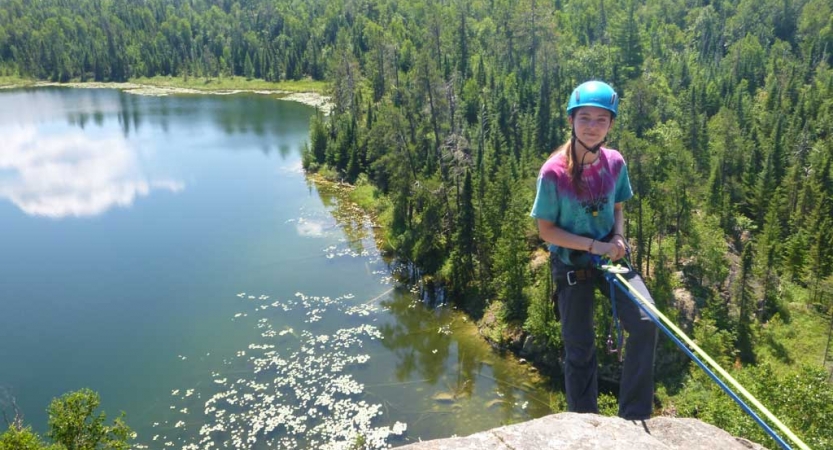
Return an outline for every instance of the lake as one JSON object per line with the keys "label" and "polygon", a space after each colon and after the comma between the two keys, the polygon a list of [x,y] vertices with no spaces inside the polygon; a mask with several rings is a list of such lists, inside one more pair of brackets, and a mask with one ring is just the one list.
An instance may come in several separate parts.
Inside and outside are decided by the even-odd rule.
{"label": "lake", "polygon": [[359,440],[369,449],[470,433],[546,415],[561,399],[528,366],[493,352],[467,318],[448,306],[430,307],[421,301],[416,287],[394,282],[393,265],[380,256],[373,233],[373,222],[330,191],[307,180],[299,162],[314,108],[261,94],[144,96],[113,89],[49,88],[0,90],[0,340],[0,408],[10,413],[13,400],[37,432],[46,432],[46,407],[53,398],[85,386],[99,393],[109,419],[124,411],[140,448],[349,448]]}

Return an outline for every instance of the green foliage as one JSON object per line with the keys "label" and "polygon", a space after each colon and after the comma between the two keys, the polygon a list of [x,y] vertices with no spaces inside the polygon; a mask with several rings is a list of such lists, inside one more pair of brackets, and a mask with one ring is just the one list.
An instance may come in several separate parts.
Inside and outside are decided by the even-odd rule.
{"label": "green foliage", "polygon": [[12,423],[7,431],[0,435],[0,450],[59,450],[62,448],[57,445],[49,445],[43,442],[39,436],[32,431],[30,427],[19,429]]}
{"label": "green foliage", "polygon": [[728,272],[727,262],[725,258],[727,247],[727,242],[717,216],[700,214],[693,222],[693,232],[689,237],[690,247],[686,251],[692,257],[691,271],[700,285],[711,286],[719,285],[725,278]]}
{"label": "green foliage", "polygon": [[730,331],[718,327],[715,319],[705,318],[695,324],[693,336],[695,341],[702,350],[713,358],[717,363],[723,367],[727,367],[734,359],[734,346],[735,338]]}
{"label": "green foliage", "polygon": [[[822,370],[805,366],[795,368],[788,375],[776,377],[770,365],[760,365],[746,370],[732,372],[733,377],[811,448],[829,448],[833,442],[833,426],[830,421],[831,415],[830,403],[833,399],[833,389],[826,379],[828,375]],[[721,428],[736,436],[744,437],[774,449],[779,447],[751,417],[703,373],[694,372],[677,399],[681,414],[698,418]],[[783,433],[772,424],[774,430],[784,437]]]}
{"label": "green foliage", "polygon": [[528,332],[541,339],[553,353],[561,346],[560,323],[556,321],[554,311],[555,305],[552,297],[554,288],[548,262],[532,272],[533,281],[527,291],[529,302],[527,317],[524,327]]}
{"label": "green foliage", "polygon": [[472,202],[473,190],[471,173],[467,170],[459,201],[459,215],[453,240],[453,248],[444,268],[444,278],[448,280],[450,294],[457,298],[465,299],[472,293],[472,284],[474,280],[475,264],[475,246],[474,233],[475,225],[474,206]]}
{"label": "green foliage", "polygon": [[103,412],[96,415],[95,411],[100,406],[100,399],[98,394],[89,389],[82,389],[53,400],[47,409],[49,417],[49,430],[47,434],[52,440],[64,446],[67,450],[130,449],[128,441],[133,437],[130,429],[124,422],[124,413],[113,421],[112,426],[105,425],[106,416]]}
{"label": "green foliage", "polygon": [[618,400],[616,396],[606,393],[600,393],[598,399],[599,413],[603,415],[610,416],[616,416],[618,412]]}
{"label": "green foliage", "polygon": [[492,290],[496,293],[496,297],[505,303],[505,321],[525,322],[529,302],[524,289],[528,282],[528,257],[524,235],[524,229],[521,221],[523,216],[517,210],[521,207],[516,200],[509,212],[516,212],[509,215],[501,230],[501,236],[497,241],[494,255],[495,259],[495,276],[492,280]]}
{"label": "green foliage", "polygon": [[366,175],[362,174],[357,181],[355,188],[350,191],[348,196],[351,202],[355,203],[364,210],[374,212],[379,212],[383,207],[381,200],[380,193],[377,188],[368,183]]}
{"label": "green foliage", "polygon": [[89,389],[82,389],[64,395],[53,400],[47,408],[49,425],[48,437],[52,439],[53,443],[46,443],[28,427],[24,427],[20,416],[16,416],[6,431],[0,435],[0,450],[126,450],[131,448],[130,441],[136,436],[124,422],[124,413],[113,421],[111,426],[105,426],[106,416],[103,412],[96,415],[96,410],[101,403],[98,394]]}

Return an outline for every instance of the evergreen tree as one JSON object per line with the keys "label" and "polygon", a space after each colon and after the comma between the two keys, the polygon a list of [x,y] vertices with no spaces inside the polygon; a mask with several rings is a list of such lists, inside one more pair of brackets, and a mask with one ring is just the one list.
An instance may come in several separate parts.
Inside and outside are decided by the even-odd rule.
{"label": "evergreen tree", "polygon": [[779,207],[776,194],[775,201],[771,202],[766,216],[758,247],[758,271],[763,279],[763,298],[757,308],[757,314],[759,322],[763,323],[776,306],[775,289],[776,291],[777,275],[776,266],[780,250],[782,235],[781,223],[778,214]]}
{"label": "evergreen tree", "polygon": [[542,78],[535,119],[535,136],[534,147],[537,153],[546,153],[552,150],[555,145],[551,138],[552,115],[551,106],[551,100],[550,77],[547,73]]}
{"label": "evergreen tree", "polygon": [[450,286],[452,295],[465,298],[469,291],[471,284],[474,280],[474,256],[476,251],[475,246],[474,233],[476,227],[471,174],[467,169],[459,202],[459,216],[456,224],[457,228],[454,237],[452,251],[449,258],[450,270]]}
{"label": "evergreen tree", "polygon": [[469,14],[469,6],[466,1],[464,4],[464,9],[461,9],[459,18],[460,24],[457,32],[458,36],[458,46],[457,69],[463,80],[467,80],[469,77],[469,68],[468,66],[470,55],[469,56],[468,29],[467,21]]}
{"label": "evergreen tree", "polygon": [[505,320],[512,322],[516,321],[522,324],[526,319],[527,310],[529,301],[524,290],[528,283],[528,258],[524,235],[523,216],[518,212],[524,205],[519,204],[516,197],[509,212],[504,219],[500,237],[495,244],[494,259],[494,277],[492,283],[492,291],[496,293],[497,298],[504,302]]}
{"label": "evergreen tree", "polygon": [[327,153],[327,134],[323,118],[321,115],[317,114],[311,118],[310,137],[310,147],[314,160],[317,164],[321,164],[325,162]]}
{"label": "evergreen tree", "polygon": [[639,74],[643,61],[643,53],[638,26],[638,19],[636,15],[637,0],[629,0],[626,7],[627,9],[616,29],[615,43],[621,53],[619,70],[621,70],[625,78],[634,78]]}
{"label": "evergreen tree", "polygon": [[247,51],[245,58],[244,67],[244,73],[247,80],[251,80],[255,77],[255,73],[254,66],[251,59],[250,55]]}

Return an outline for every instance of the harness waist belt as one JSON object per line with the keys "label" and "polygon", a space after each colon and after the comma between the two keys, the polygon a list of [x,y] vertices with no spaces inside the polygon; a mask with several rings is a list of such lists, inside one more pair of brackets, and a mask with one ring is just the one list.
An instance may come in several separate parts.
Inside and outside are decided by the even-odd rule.
{"label": "harness waist belt", "polygon": [[575,285],[580,282],[594,281],[599,277],[601,273],[598,269],[592,268],[585,269],[577,269],[571,270],[566,272],[566,276],[560,279],[566,279],[567,283],[571,286]]}

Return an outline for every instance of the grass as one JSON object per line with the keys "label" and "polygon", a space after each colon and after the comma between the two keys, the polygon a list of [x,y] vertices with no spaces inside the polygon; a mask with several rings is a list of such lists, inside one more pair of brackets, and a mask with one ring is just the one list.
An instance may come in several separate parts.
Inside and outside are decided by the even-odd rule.
{"label": "grass", "polygon": [[323,93],[326,89],[327,83],[320,81],[308,80],[272,82],[256,79],[248,80],[244,77],[237,76],[216,78],[155,76],[150,78],[144,77],[129,80],[134,83],[159,87],[182,88],[211,91],[220,90],[278,90],[292,92],[308,92]]}
{"label": "grass", "polygon": [[820,366],[824,355],[828,335],[829,319],[817,313],[810,311],[804,304],[792,303],[788,307],[791,311],[791,319],[789,323],[777,319],[771,320],[757,333],[760,341],[756,347],[756,352],[760,362],[770,362],[777,372],[789,372],[791,366]]}
{"label": "grass", "polygon": [[350,200],[358,205],[363,209],[369,211],[378,211],[380,207],[378,199],[379,195],[377,189],[371,185],[367,184],[357,186],[349,192],[348,196]]}
{"label": "grass", "polygon": [[[325,94],[328,84],[322,81],[307,80],[272,82],[256,79],[248,80],[244,77],[235,76],[218,78],[154,76],[134,78],[126,82],[156,87],[177,88],[182,88],[206,91],[247,90],[280,91],[295,93],[312,93]],[[0,86],[27,86],[48,80],[38,80],[16,76],[0,76]],[[79,82],[79,80],[71,80],[71,82]]]}
{"label": "grass", "polygon": [[34,84],[37,80],[15,76],[0,76],[0,86],[24,86]]}

